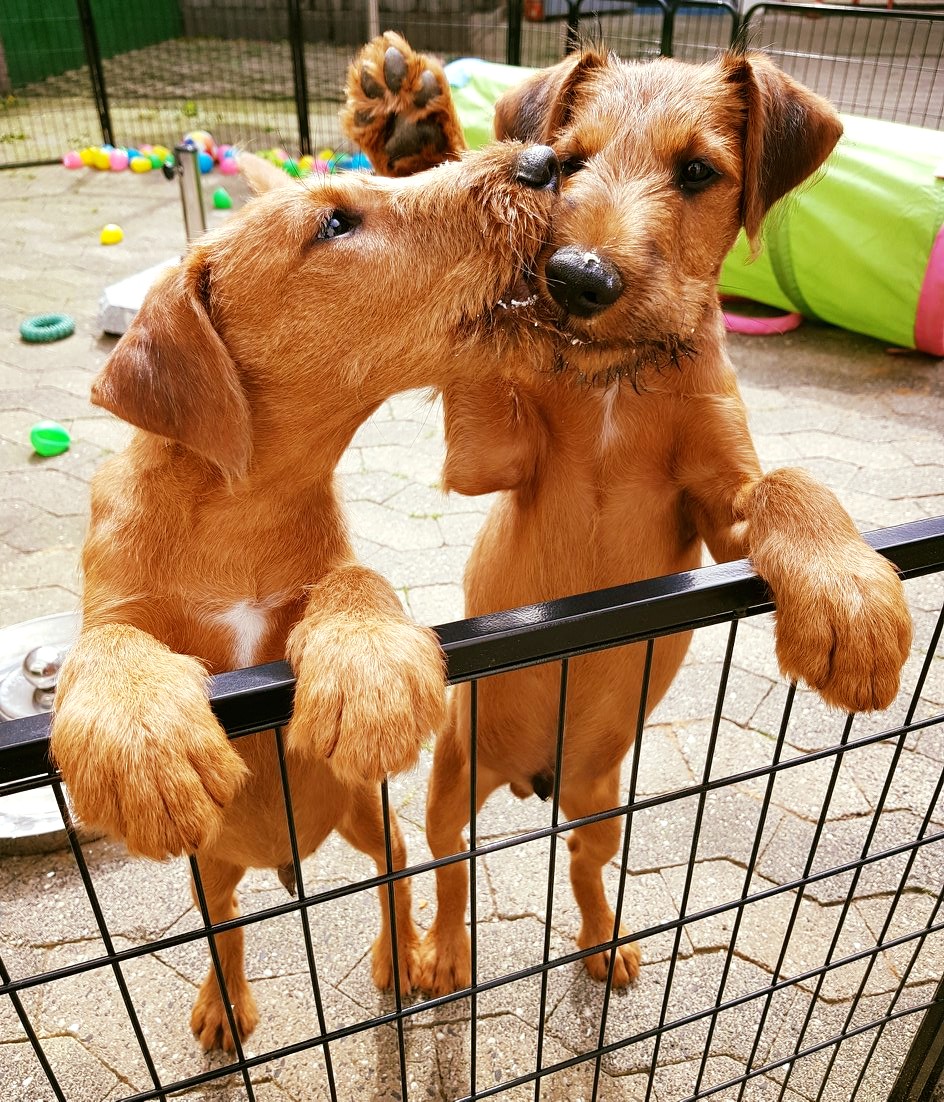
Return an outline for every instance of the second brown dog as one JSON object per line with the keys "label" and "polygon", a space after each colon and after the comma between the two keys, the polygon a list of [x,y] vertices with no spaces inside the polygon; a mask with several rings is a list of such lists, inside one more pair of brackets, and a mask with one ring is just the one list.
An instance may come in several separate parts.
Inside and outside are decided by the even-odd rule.
{"label": "second brown dog", "polygon": [[[721,265],[742,225],[755,244],[768,209],[822,165],[842,133],[834,108],[756,54],[728,54],[697,67],[669,60],[633,64],[589,49],[525,80],[496,104],[496,135],[546,142],[557,151],[565,178],[551,237],[539,264],[537,323],[564,329],[540,376],[526,363],[502,379],[445,388],[446,487],[469,495],[501,491],[472,552],[465,579],[466,614],[475,615],[697,567],[705,544],[717,562],[749,556],[777,599],[777,655],[784,674],[808,682],[829,704],[848,710],[883,708],[893,700],[911,640],[911,619],[894,569],[866,545],[835,496],[800,469],[761,473],[725,341],[716,288]],[[458,155],[464,143],[441,67],[390,32],[364,49],[350,73],[346,125],[379,170],[397,176]],[[620,765],[633,740],[645,649],[637,646],[576,658],[570,665],[559,803],[569,819],[620,806]],[[559,701],[557,670],[538,667],[485,679],[478,686],[477,801],[506,783],[519,795],[548,790],[553,778]],[[469,690],[458,691],[436,748],[427,813],[428,838],[434,857],[460,853],[470,800]],[[422,984],[435,994],[466,986],[470,980],[466,866],[460,861],[438,869],[438,910],[426,944]],[[619,847],[619,820],[609,817],[571,832],[571,881],[582,918],[577,944],[587,950],[613,939],[615,917],[603,891],[602,869]],[[688,634],[656,641],[646,707],[655,707],[683,661]],[[614,963],[613,982],[625,985],[639,970],[636,945],[622,943]],[[606,978],[609,953],[584,958],[592,976]]]}

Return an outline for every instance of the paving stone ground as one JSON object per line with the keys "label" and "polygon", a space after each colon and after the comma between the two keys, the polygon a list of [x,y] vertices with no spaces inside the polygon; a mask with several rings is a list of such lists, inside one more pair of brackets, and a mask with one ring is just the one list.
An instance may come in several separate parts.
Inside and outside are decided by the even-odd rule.
{"label": "paving stone ground", "polygon": [[[935,792],[944,759],[939,723],[906,738],[887,794],[881,798],[894,748],[883,743],[853,749],[843,757],[827,802],[834,760],[795,764],[778,774],[764,817],[765,776],[642,810],[634,819],[623,921],[630,930],[657,930],[641,940],[644,964],[639,983],[609,1002],[599,1098],[675,1102],[742,1074],[747,1061],[774,1067],[747,1086],[746,1100],[814,1099],[833,1049],[794,1063],[782,1095],[780,1085],[799,1038],[806,1047],[884,1015],[904,978],[897,1011],[929,999],[944,969],[944,937],[938,931],[913,960],[914,940],[867,959],[862,950],[940,921],[942,842],[923,847],[907,873],[906,892],[889,912],[908,856],[889,856],[853,873],[816,880],[802,894],[777,887],[860,856],[876,822],[871,852],[915,839],[927,811],[929,836],[944,830],[944,807]],[[178,253],[185,244],[176,186],[157,177],[68,172],[56,167],[0,172],[0,479],[0,627],[78,607],[78,564],[92,471],[127,438],[126,428],[87,403],[89,382],[115,342],[96,330],[97,301],[104,286]],[[783,339],[731,341],[763,463],[803,465],[837,491],[863,530],[944,514],[944,366],[921,355],[895,355],[866,338],[809,323]],[[390,577],[416,619],[433,624],[462,616],[461,571],[488,501],[443,496],[436,486],[444,447],[439,409],[417,393],[389,401],[359,433],[340,466],[350,517],[362,557]],[[113,1102],[151,1085],[108,968],[24,990],[23,1002],[70,1102]],[[100,955],[104,948],[71,857],[62,852],[0,858],[0,958],[14,979]],[[727,627],[700,630],[677,682],[653,715],[643,737],[638,786],[644,798],[695,785],[702,777]],[[489,979],[542,960],[548,873],[548,841],[494,853],[477,864],[479,977]],[[117,949],[197,927],[184,864],[131,861],[119,845],[101,839],[86,846],[94,883]],[[740,625],[710,777],[771,764],[787,691],[773,657],[769,617]],[[200,1053],[188,1029],[189,1008],[205,969],[205,946],[191,942],[134,958],[124,968],[158,1072],[179,1079],[222,1064]],[[374,894],[360,892],[317,907],[311,919],[329,1028],[340,1028],[393,1007],[370,984],[368,947],[378,922]],[[316,1019],[297,915],[252,926],[247,937],[248,968],[264,1017],[247,1050],[257,1054],[311,1037]],[[480,1090],[531,1071],[537,1057],[540,981],[532,976],[482,994],[478,1000],[477,1071]],[[470,1091],[470,1007],[464,1003],[416,1013],[405,1036],[409,1099],[452,1098]],[[548,974],[543,1066],[568,1060],[597,1046],[603,993],[575,963]],[[354,1034],[331,1046],[339,1099],[401,1098],[396,1035],[389,1027]],[[0,1102],[36,1102],[53,1097],[7,999],[0,1000]],[[254,1075],[256,1097],[267,1102],[301,1102],[328,1097],[322,1058],[308,1050],[265,1065]],[[917,636],[901,699],[885,715],[857,719],[852,738],[900,722],[944,597],[939,575],[908,583]],[[839,741],[844,721],[801,690],[782,750],[784,761]],[[910,1014],[885,1029],[856,1100],[883,1101],[918,1020]],[[485,807],[477,827],[481,841],[548,824],[549,807],[498,793]],[[333,837],[306,865],[309,886],[335,888],[372,873],[367,860]],[[413,858],[427,857],[422,827],[428,754],[415,774],[394,780],[392,792]],[[556,860],[550,953],[569,953],[578,925],[561,846]],[[58,343],[28,346],[17,335],[24,316],[61,310],[76,317],[76,335]],[[826,1098],[850,1096],[873,1031],[841,1045]],[[593,1061],[564,1068],[545,1082],[541,1098],[571,1102],[591,1097]],[[60,420],[74,435],[71,450],[51,460],[31,454],[28,428],[42,417]],[[249,911],[288,900],[273,872],[259,871],[240,888]],[[619,1042],[723,1002],[707,1048],[709,1019],[696,1017],[663,1036],[652,1076],[654,1042]],[[916,709],[920,719],[944,709],[944,657],[937,654]],[[238,1076],[186,1094],[216,1101],[246,1097]],[[426,874],[414,883],[416,917],[426,927],[433,911],[433,884]],[[767,986],[773,973],[799,982],[740,1004],[736,998]],[[97,244],[104,222],[120,223],[126,240],[110,249]],[[817,986],[819,964],[850,958]],[[729,905],[747,892],[766,895],[740,910]],[[700,918],[675,931],[682,906]],[[533,1087],[520,1087],[501,1097],[533,1098]],[[620,874],[616,863],[607,873],[614,898]],[[696,820],[701,830],[689,875]]]}

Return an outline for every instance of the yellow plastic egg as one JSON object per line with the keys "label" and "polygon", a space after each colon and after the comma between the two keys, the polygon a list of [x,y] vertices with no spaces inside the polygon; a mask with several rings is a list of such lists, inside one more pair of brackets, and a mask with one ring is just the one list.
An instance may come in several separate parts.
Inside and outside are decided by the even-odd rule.
{"label": "yellow plastic egg", "polygon": [[105,171],[109,170],[111,166],[110,155],[110,151],[102,149],[96,149],[94,152],[92,163],[95,168],[99,170]]}
{"label": "yellow plastic egg", "polygon": [[123,239],[123,231],[117,224],[108,224],[103,227],[100,236],[100,241],[102,245],[109,245],[121,242]]}
{"label": "yellow plastic egg", "polygon": [[149,172],[152,168],[152,164],[150,158],[145,156],[139,156],[131,158],[130,167],[133,172],[140,173]]}
{"label": "yellow plastic egg", "polygon": [[85,166],[93,166],[95,155],[97,151],[94,147],[86,147],[80,150],[79,155],[82,161]]}

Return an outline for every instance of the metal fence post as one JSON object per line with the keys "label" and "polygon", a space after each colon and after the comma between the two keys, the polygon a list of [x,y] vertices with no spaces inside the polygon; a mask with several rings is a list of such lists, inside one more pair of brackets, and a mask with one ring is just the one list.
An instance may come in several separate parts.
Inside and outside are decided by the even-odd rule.
{"label": "metal fence post", "polygon": [[76,0],[77,7],[94,100],[99,118],[104,143],[114,145],[115,141],[110,117],[107,93],[101,55],[90,0]]}
{"label": "metal fence post", "polygon": [[206,231],[206,220],[200,178],[198,151],[190,146],[178,145],[174,149],[176,174],[179,182],[184,217],[186,238],[189,243]]}
{"label": "metal fence post", "polygon": [[508,27],[506,45],[506,64],[516,66],[520,65],[523,11],[523,0],[508,0],[507,9],[507,15]]}
{"label": "metal fence post", "polygon": [[927,1010],[910,1046],[901,1070],[889,1096],[888,1102],[931,1102],[935,1087],[944,1076],[944,977],[942,977],[936,992],[934,1004]]}
{"label": "metal fence post", "polygon": [[305,66],[304,38],[300,4],[299,0],[288,0],[288,33],[291,51],[294,89],[299,135],[299,147],[301,155],[310,155],[312,151],[308,105],[307,76]]}

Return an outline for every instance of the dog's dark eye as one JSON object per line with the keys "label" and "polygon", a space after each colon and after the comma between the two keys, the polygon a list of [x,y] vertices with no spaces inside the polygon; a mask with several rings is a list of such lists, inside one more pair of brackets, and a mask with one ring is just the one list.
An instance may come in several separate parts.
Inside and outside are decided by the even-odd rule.
{"label": "dog's dark eye", "polygon": [[585,158],[577,156],[572,156],[561,159],[561,173],[563,177],[568,177],[573,175],[586,167],[586,162]]}
{"label": "dog's dark eye", "polygon": [[348,234],[358,226],[360,220],[354,215],[348,212],[336,210],[329,215],[314,238],[319,241],[330,240]]}
{"label": "dog's dark eye", "polygon": [[694,160],[683,165],[680,175],[680,184],[685,190],[694,191],[701,190],[720,174],[707,162],[703,160]]}

